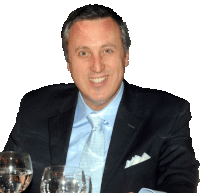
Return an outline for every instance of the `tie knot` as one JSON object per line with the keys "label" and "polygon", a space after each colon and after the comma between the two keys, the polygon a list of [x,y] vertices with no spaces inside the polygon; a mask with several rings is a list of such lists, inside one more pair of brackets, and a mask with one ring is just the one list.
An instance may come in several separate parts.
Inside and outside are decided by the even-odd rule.
{"label": "tie knot", "polygon": [[104,119],[100,118],[102,117],[96,114],[89,114],[87,117],[89,122],[90,122],[91,125],[93,130],[100,129],[101,129],[102,125],[104,121]]}

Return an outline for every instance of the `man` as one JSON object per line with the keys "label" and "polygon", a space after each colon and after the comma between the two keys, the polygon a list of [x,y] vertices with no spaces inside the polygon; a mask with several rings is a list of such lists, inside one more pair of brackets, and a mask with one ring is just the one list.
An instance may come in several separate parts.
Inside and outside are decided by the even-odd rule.
{"label": "man", "polygon": [[[188,102],[182,99],[161,91],[140,88],[129,84],[124,79],[124,72],[129,63],[129,51],[130,41],[127,27],[120,17],[109,8],[98,5],[87,5],[72,12],[65,23],[62,31],[63,47],[69,70],[75,83],[67,85],[62,84],[45,87],[26,94],[22,100],[16,124],[11,134],[5,149],[25,152],[30,154],[33,162],[34,177],[30,186],[25,192],[35,193],[39,191],[40,181],[44,167],[51,165],[61,165],[83,167],[86,174],[92,175],[93,192],[109,193],[113,192],[117,193],[138,192],[143,188],[172,193],[185,192],[195,192],[197,186],[198,170],[198,163],[195,159],[190,137],[188,123],[191,117]],[[102,124],[94,127],[90,118],[90,114],[100,117]],[[93,135],[98,128],[99,135],[95,138]],[[143,193],[151,191],[142,189]],[[94,152],[97,147],[99,152]],[[88,154],[89,149],[93,152]],[[99,156],[100,152],[104,153]]]}

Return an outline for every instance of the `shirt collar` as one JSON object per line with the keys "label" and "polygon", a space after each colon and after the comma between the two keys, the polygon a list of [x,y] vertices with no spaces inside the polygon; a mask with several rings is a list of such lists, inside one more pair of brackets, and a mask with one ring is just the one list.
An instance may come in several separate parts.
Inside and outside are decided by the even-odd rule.
{"label": "shirt collar", "polygon": [[106,122],[110,123],[110,124],[114,125],[114,123],[117,112],[122,96],[124,88],[124,84],[122,81],[119,92],[117,94],[113,100],[104,108],[100,111],[93,111],[85,102],[80,92],[79,91],[78,98],[75,115],[74,122],[75,123],[77,123],[85,118],[86,118],[86,116],[93,112],[94,112],[102,116]]}

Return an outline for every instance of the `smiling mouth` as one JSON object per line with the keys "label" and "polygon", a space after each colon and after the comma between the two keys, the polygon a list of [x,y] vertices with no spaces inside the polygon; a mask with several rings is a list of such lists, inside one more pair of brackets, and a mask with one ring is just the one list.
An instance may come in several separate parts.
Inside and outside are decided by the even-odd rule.
{"label": "smiling mouth", "polygon": [[96,84],[103,82],[106,78],[107,80],[107,76],[99,78],[90,78],[91,81]]}

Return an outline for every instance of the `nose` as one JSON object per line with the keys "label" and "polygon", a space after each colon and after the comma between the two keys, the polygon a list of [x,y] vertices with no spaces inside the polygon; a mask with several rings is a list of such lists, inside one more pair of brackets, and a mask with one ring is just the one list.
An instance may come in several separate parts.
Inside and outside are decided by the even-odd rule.
{"label": "nose", "polygon": [[93,56],[91,67],[90,67],[93,72],[99,73],[103,71],[105,67],[105,66],[102,59],[101,55],[96,55],[98,56]]}

